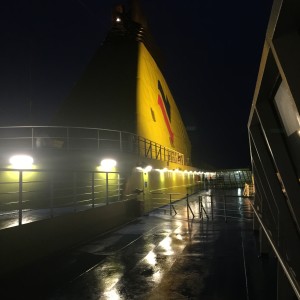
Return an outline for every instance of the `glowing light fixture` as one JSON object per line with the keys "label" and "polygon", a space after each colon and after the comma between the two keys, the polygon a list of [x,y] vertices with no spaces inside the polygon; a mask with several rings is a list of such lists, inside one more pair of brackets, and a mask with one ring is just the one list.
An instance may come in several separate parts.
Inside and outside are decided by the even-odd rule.
{"label": "glowing light fixture", "polygon": [[113,159],[103,159],[101,162],[101,166],[104,171],[112,171],[114,167],[115,169],[117,162]]}
{"label": "glowing light fixture", "polygon": [[119,17],[117,17],[116,20],[116,22],[120,23],[121,22],[121,18]]}
{"label": "glowing light fixture", "polygon": [[150,165],[149,165],[144,168],[144,172],[150,172],[152,170],[152,166]]}
{"label": "glowing light fixture", "polygon": [[13,155],[9,160],[9,161],[13,168],[18,169],[31,169],[32,167],[33,162],[33,158],[31,156],[27,155]]}

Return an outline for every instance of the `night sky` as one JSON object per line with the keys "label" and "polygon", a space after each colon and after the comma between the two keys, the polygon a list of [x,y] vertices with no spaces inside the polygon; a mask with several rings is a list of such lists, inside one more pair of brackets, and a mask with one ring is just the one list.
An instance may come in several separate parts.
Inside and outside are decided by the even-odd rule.
{"label": "night sky", "polygon": [[[247,124],[259,66],[265,34],[272,3],[271,0],[232,1],[190,0],[185,1],[163,0],[141,0],[143,9],[148,21],[149,27],[163,55],[165,61],[163,72],[189,133],[193,148],[192,159],[193,165],[198,166],[204,163],[220,168],[233,168],[250,167],[250,158],[248,142]],[[52,116],[67,96],[97,49],[104,40],[111,25],[111,12],[114,4],[128,2],[124,1],[98,0],[14,0],[0,2],[0,34],[1,38],[0,61],[0,126],[32,124],[39,125],[49,125]]]}

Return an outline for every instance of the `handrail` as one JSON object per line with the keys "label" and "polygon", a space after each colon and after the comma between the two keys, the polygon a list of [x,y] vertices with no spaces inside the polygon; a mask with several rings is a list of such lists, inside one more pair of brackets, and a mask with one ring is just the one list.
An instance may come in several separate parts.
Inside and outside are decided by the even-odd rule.
{"label": "handrail", "polygon": [[[184,165],[185,161],[184,154],[145,138],[129,132],[110,129],[97,128],[77,127],[55,126],[4,126],[0,128],[0,140],[10,141],[19,140],[28,141],[28,145],[26,149],[48,148],[63,149],[70,150],[83,145],[77,143],[83,140],[94,142],[94,144],[89,144],[88,147],[100,149],[104,145],[106,148],[108,144],[110,147],[112,142],[117,144],[112,147],[118,149],[122,152],[127,151],[132,152],[144,157],[159,160],[173,162]],[[18,133],[10,134],[9,130],[23,130],[21,129],[27,130],[28,132],[21,132],[20,136],[15,135]],[[37,132],[39,129],[44,131],[42,133]],[[86,134],[94,132],[93,136]],[[58,130],[53,135],[53,130]],[[48,128],[48,133],[44,130]],[[101,132],[105,135],[101,137]],[[107,136],[108,132],[109,134],[114,136]],[[5,133],[3,137],[2,130]],[[30,133],[27,129],[31,129]],[[76,145],[74,147],[74,141]]]}
{"label": "handrail", "polygon": [[297,299],[300,299],[300,289],[299,285],[292,272],[290,272],[288,264],[283,260],[272,238],[269,234],[268,231],[264,225],[262,220],[261,219],[252,202],[250,200],[250,204],[261,226],[264,231],[266,236],[270,243],[277,258],[280,263],[282,268],[286,275],[297,297]]}
{"label": "handrail", "polygon": [[[4,196],[1,200],[0,216],[13,211],[17,218],[14,216],[8,220],[1,219],[1,229],[8,228],[13,221],[14,226],[23,225],[23,212],[27,212],[31,211],[34,219],[45,219],[54,217],[54,208],[56,211],[56,216],[67,213],[76,212],[78,208],[81,210],[91,209],[104,204],[108,205],[109,203],[126,199],[120,199],[122,191],[122,179],[119,172],[94,170],[90,171],[84,170],[59,169],[55,170],[37,169],[22,169],[0,168],[0,172],[10,172],[0,177],[4,184],[0,196]],[[62,181],[53,176],[58,173],[66,178]],[[35,180],[35,176],[41,175],[46,177],[42,180]],[[9,176],[10,180],[6,180],[5,176]],[[95,182],[104,181],[100,185]],[[62,210],[62,208],[67,208],[67,210]]]}

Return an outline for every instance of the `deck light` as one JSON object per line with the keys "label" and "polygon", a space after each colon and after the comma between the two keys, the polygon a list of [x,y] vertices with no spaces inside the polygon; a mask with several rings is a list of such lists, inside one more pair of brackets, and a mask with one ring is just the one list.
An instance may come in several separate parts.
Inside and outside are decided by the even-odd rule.
{"label": "deck light", "polygon": [[33,162],[33,158],[31,156],[27,155],[13,155],[9,160],[9,161],[13,168],[18,169],[31,169],[32,167]]}
{"label": "deck light", "polygon": [[152,170],[152,166],[150,165],[149,165],[144,168],[144,172],[150,172]]}
{"label": "deck light", "polygon": [[115,168],[117,163],[116,160],[112,159],[103,159],[101,162],[101,166],[104,171],[112,171],[113,169],[114,168]]}

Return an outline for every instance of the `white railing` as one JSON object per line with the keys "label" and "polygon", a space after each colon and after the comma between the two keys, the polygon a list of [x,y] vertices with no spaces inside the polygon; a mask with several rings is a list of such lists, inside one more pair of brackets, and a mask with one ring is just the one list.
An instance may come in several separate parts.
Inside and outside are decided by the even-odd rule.
{"label": "white railing", "polygon": [[41,170],[33,169],[27,170],[5,169],[0,169],[0,229],[15,226],[19,226],[26,223],[56,217],[60,215],[91,209],[99,206],[108,205],[118,201],[122,201],[123,183],[124,179],[120,178],[120,174],[116,172],[90,171],[55,170]]}
{"label": "white railing", "polygon": [[93,149],[102,150],[127,152],[134,153],[140,156],[153,159],[177,163],[183,165],[185,165],[184,154],[142,137],[128,132],[106,129],[78,127],[42,126],[12,126],[8,127],[0,127],[0,146],[2,151],[14,149],[31,150],[53,149],[60,150],[88,150]]}

